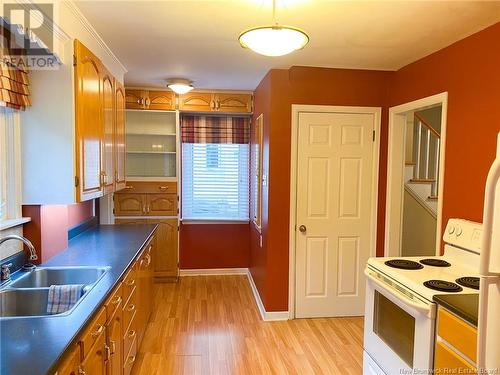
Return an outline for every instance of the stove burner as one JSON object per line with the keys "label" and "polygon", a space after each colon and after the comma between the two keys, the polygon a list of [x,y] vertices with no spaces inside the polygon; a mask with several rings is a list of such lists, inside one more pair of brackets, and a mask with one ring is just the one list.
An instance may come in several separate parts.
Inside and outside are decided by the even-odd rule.
{"label": "stove burner", "polygon": [[442,280],[431,280],[423,282],[423,285],[431,289],[438,290],[436,291],[451,292],[459,292],[463,290],[463,288],[456,284],[455,283]]}
{"label": "stove burner", "polygon": [[416,270],[421,269],[424,267],[422,265],[416,262],[410,260],[398,259],[393,259],[395,260],[390,260],[385,262],[386,265],[395,268],[409,270]]}
{"label": "stove burner", "polygon": [[462,286],[474,289],[479,290],[480,285],[480,281],[478,277],[462,277],[457,279],[456,278],[456,282]]}
{"label": "stove burner", "polygon": [[433,259],[431,258],[427,259],[423,259],[419,262],[425,265],[437,267],[449,267],[452,265],[448,262],[440,259]]}

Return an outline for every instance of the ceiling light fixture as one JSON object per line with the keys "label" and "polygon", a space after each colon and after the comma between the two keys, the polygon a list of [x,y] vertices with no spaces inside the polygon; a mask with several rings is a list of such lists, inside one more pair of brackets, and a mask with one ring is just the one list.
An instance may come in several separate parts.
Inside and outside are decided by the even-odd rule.
{"label": "ceiling light fixture", "polygon": [[279,25],[276,21],[276,0],[273,0],[272,6],[273,8],[273,19],[274,25],[269,25],[252,28],[241,33],[238,39],[242,47],[250,49],[257,53],[267,56],[282,56],[303,48],[309,41],[309,36],[301,29],[289,26]]}
{"label": "ceiling light fixture", "polygon": [[185,79],[175,78],[177,79],[171,79],[167,80],[167,87],[173,91],[178,94],[185,94],[194,89],[194,87],[191,80]]}

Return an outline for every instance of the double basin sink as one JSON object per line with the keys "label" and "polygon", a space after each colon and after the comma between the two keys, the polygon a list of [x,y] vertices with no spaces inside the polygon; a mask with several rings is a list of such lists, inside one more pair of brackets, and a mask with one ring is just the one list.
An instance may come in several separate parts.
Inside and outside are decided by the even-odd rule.
{"label": "double basin sink", "polygon": [[49,286],[53,285],[83,285],[83,293],[78,302],[69,310],[60,314],[54,314],[53,316],[70,314],[81,299],[85,297],[92,288],[104,275],[108,271],[109,267],[42,267],[29,271],[20,271],[13,274],[14,279],[3,286],[0,292],[0,318],[13,317],[38,317],[50,315],[47,311]]}

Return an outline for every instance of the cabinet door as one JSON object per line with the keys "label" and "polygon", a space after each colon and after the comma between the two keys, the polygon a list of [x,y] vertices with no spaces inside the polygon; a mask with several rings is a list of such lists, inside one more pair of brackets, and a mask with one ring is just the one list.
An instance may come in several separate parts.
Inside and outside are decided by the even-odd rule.
{"label": "cabinet door", "polygon": [[116,310],[111,321],[108,324],[106,328],[107,334],[107,345],[109,349],[109,357],[107,361],[107,375],[120,375],[122,370],[123,343],[122,342],[122,318],[123,314],[121,304],[120,304]]}
{"label": "cabinet door", "polygon": [[80,357],[80,351],[79,347],[74,347],[68,354],[65,359],[55,372],[55,375],[79,375]]}
{"label": "cabinet door", "polygon": [[145,99],[146,95],[145,91],[141,90],[130,90],[128,89],[124,92],[126,93],[125,98],[126,108],[129,109],[144,109],[145,107]]}
{"label": "cabinet door", "polygon": [[179,96],[179,109],[185,111],[211,112],[215,110],[215,104],[214,99],[212,93],[203,93],[192,92]]}
{"label": "cabinet door", "polygon": [[177,278],[178,274],[178,223],[177,219],[167,219],[159,220],[151,219],[147,222],[152,223],[159,224],[156,234],[156,242],[153,248],[153,262],[154,278]]}
{"label": "cabinet door", "polygon": [[125,153],[125,144],[126,146],[125,137],[125,90],[123,85],[119,82],[115,80],[115,142],[115,169],[116,167],[115,176],[115,190],[117,191],[125,188],[126,183],[125,178],[125,162],[126,158]]}
{"label": "cabinet door", "polygon": [[252,113],[252,94],[239,94],[221,93],[217,93],[216,96],[216,107],[217,111],[229,113]]}
{"label": "cabinet door", "polygon": [[177,215],[177,194],[147,194],[146,212],[148,216],[173,216]]}
{"label": "cabinet door", "polygon": [[146,108],[152,110],[175,110],[176,106],[176,100],[175,93],[171,91],[149,91],[146,100]]}
{"label": "cabinet door", "polygon": [[96,341],[90,350],[90,351],[86,357],[83,361],[81,366],[84,373],[90,375],[106,375],[105,356],[106,347],[105,344],[105,336],[104,331]]}
{"label": "cabinet door", "polygon": [[75,56],[76,60],[75,75],[75,101],[76,113],[75,117],[76,127],[76,178],[76,200],[80,202],[102,196],[101,179],[101,145],[103,129],[102,124],[101,91],[101,64],[97,57],[80,42],[75,39]]}
{"label": "cabinet door", "polygon": [[114,101],[115,97],[114,79],[109,72],[104,71],[102,75],[101,85],[102,89],[102,100],[103,130],[102,153],[102,176],[103,194],[107,194],[114,191],[115,169],[115,105]]}
{"label": "cabinet door", "polygon": [[145,214],[146,203],[146,199],[144,194],[120,194],[114,194],[114,204],[115,216],[141,216]]}

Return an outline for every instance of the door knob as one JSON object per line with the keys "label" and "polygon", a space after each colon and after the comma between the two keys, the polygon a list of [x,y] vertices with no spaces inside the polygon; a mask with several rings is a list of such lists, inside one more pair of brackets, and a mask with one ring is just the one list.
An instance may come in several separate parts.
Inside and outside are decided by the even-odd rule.
{"label": "door knob", "polygon": [[299,227],[299,231],[303,233],[305,233],[307,229],[305,225],[300,225]]}

